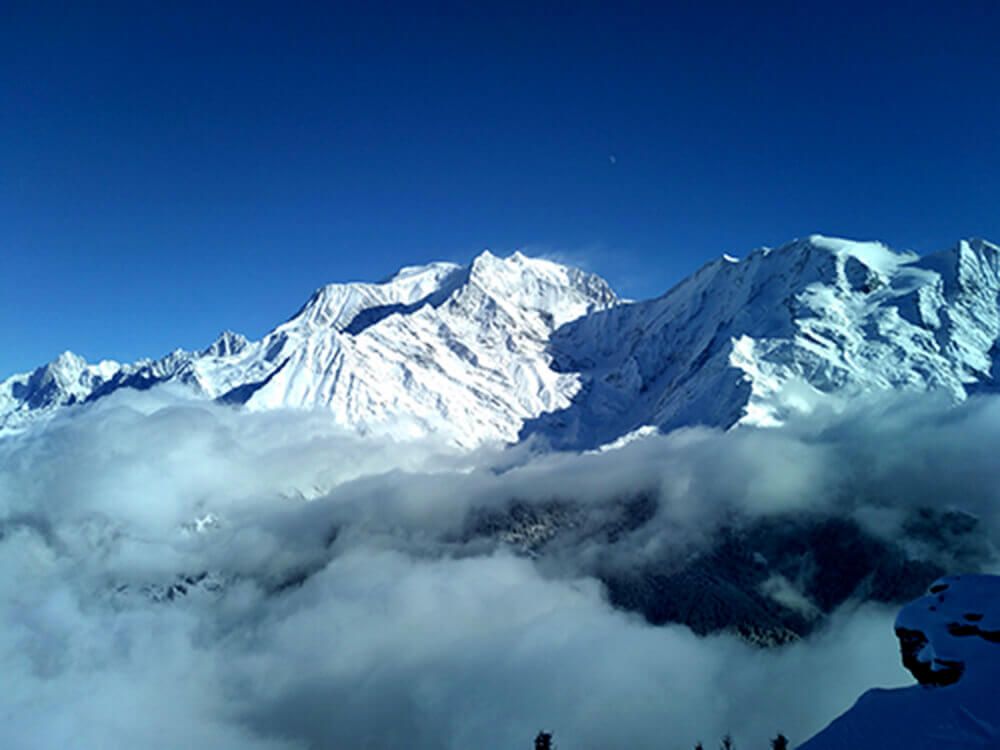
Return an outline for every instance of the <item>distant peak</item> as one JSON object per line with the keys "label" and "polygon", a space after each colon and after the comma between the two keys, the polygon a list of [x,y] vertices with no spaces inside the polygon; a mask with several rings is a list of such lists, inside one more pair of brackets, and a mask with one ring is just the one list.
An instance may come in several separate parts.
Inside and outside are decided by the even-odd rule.
{"label": "distant peak", "polygon": [[55,365],[82,365],[87,362],[84,358],[69,350],[65,350],[56,357],[51,363]]}
{"label": "distant peak", "polygon": [[49,371],[63,374],[72,377],[87,368],[87,362],[82,356],[78,355],[71,351],[67,350],[61,353],[44,368]]}
{"label": "distant peak", "polygon": [[485,274],[501,273],[514,268],[522,269],[528,265],[529,259],[519,253],[515,253],[505,258],[498,256],[488,249],[483,251],[475,257],[469,267],[471,274],[475,277],[481,277]]}
{"label": "distant peak", "polygon": [[800,250],[806,248],[824,250],[835,253],[850,253],[855,249],[875,246],[884,249],[888,248],[881,242],[865,240],[857,240],[841,237],[830,236],[817,233],[813,233],[803,237],[796,238],[778,247],[775,251],[787,251]]}
{"label": "distant peak", "polygon": [[558,326],[593,310],[602,309],[619,304],[619,299],[604,279],[594,274],[550,260],[530,257],[519,251],[514,252],[505,258],[499,258],[487,250],[473,260],[469,270],[469,281],[499,302],[511,304],[526,310],[538,310],[544,312],[553,325]]}
{"label": "distant peak", "polygon": [[426,302],[437,302],[461,282],[468,272],[463,266],[449,262],[433,262],[428,264],[405,266],[391,276],[378,282],[353,282],[328,284],[316,290],[305,304],[285,325],[291,327],[331,328],[350,333],[356,333],[390,314],[406,309],[415,309]]}
{"label": "distant peak", "polygon": [[504,257],[498,256],[489,250],[485,250],[474,258],[469,269],[474,272],[486,269],[500,269],[520,274],[529,274],[549,276],[561,274],[584,274],[590,276],[594,275],[574,266],[545,258],[527,255],[520,250],[516,250]]}
{"label": "distant peak", "polygon": [[405,266],[400,269],[396,273],[380,282],[381,285],[392,284],[398,282],[411,280],[417,277],[426,276],[442,277],[458,270],[462,267],[455,263],[443,261],[439,261],[426,264]]}
{"label": "distant peak", "polygon": [[976,237],[959,240],[958,249],[961,250],[966,248],[980,254],[986,252],[1000,252],[1000,246],[983,238]]}
{"label": "distant peak", "polygon": [[540,258],[536,258],[525,254],[520,250],[516,250],[505,256],[499,256],[487,248],[473,258],[472,266],[481,265],[487,265],[502,264],[510,266],[523,266],[541,263],[551,263]]}
{"label": "distant peak", "polygon": [[832,256],[840,266],[853,259],[865,267],[884,275],[890,274],[901,265],[915,261],[918,257],[914,253],[895,251],[882,242],[865,240],[855,240],[816,234],[811,234],[804,238],[796,239],[773,250],[764,248],[763,255],[788,256],[812,255],[822,262],[821,258]]}
{"label": "distant peak", "polygon": [[222,332],[214,342],[201,353],[205,356],[215,356],[217,357],[234,355],[240,353],[249,343],[248,339],[242,335],[228,330]]}

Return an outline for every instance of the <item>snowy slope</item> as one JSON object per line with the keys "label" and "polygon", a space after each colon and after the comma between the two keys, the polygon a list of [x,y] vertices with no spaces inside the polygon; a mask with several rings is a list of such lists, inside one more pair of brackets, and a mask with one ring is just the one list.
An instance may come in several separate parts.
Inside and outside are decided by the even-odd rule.
{"label": "snowy slope", "polygon": [[256,409],[287,407],[328,409],[336,422],[363,431],[384,430],[401,437],[436,432],[461,445],[472,446],[487,440],[515,440],[524,419],[567,406],[578,387],[577,375],[552,371],[547,346],[554,329],[578,317],[619,303],[604,280],[581,271],[516,253],[503,260],[485,251],[467,267],[444,263],[404,269],[383,283],[332,284],[317,290],[297,314],[255,343],[228,333],[202,352],[177,351],[161,360],[125,365],[110,362],[91,367],[70,353],[30,374],[15,376],[0,384],[0,427],[17,428],[76,404],[92,401],[119,388],[145,388],[164,382],[183,384],[199,395]]}
{"label": "snowy slope", "polygon": [[564,266],[515,254],[503,260],[485,252],[467,266],[443,263],[407,268],[383,283],[334,284],[318,289],[298,313],[257,342],[227,333],[202,352],[177,351],[158,361],[89,365],[68,352],[40,369],[0,382],[0,429],[15,429],[122,388],[147,388],[160,383],[181,384],[197,394],[254,409],[325,408],[339,424],[362,431],[387,431],[400,437],[437,432],[464,446],[540,433],[558,445],[587,448],[602,445],[649,425],[663,429],[698,423],[727,428],[737,424],[775,425],[794,413],[875,390],[941,391],[957,401],[976,391],[993,389],[999,329],[1000,249],[982,240],[964,241],[951,250],[925,257],[895,252],[880,244],[814,236],[773,249],[759,249],[740,260],[723,255],[657,299],[624,305],[601,278]]}
{"label": "snowy slope", "polygon": [[904,607],[897,618],[896,629],[901,641],[904,663],[922,684],[896,689],[875,689],[864,694],[852,708],[800,748],[806,750],[970,750],[1000,747],[1000,705],[996,697],[996,678],[1000,671],[1000,576],[964,575],[942,578],[930,586],[927,595]]}
{"label": "snowy slope", "polygon": [[707,265],[660,298],[612,309],[583,318],[557,332],[552,343],[558,369],[583,376],[584,389],[571,410],[547,415],[527,426],[571,445],[600,445],[647,424],[666,429],[696,423],[727,427],[739,424],[778,425],[793,412],[809,411],[819,401],[832,402],[875,390],[944,391],[957,401],[978,389],[991,388],[1000,320],[997,303],[1000,287],[997,247],[983,241],[961,242],[952,250],[923,258],[894,252],[882,245],[814,236],[774,249],[759,249],[741,261],[727,256]]}

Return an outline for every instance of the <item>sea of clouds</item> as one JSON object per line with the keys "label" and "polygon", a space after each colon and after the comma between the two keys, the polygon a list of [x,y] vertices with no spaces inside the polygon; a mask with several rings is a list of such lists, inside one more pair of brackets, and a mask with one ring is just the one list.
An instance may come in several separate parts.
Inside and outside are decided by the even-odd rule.
{"label": "sea of clouds", "polygon": [[892,632],[893,609],[874,605],[844,607],[817,634],[789,646],[764,651],[725,635],[700,638],[681,626],[656,627],[608,605],[600,583],[569,563],[547,567],[514,549],[461,535],[472,511],[559,498],[596,506],[614,497],[651,492],[659,505],[654,520],[614,547],[617,564],[628,566],[671,546],[705,543],[722,523],[800,510],[836,512],[892,539],[910,508],[951,506],[972,512],[991,530],[1000,529],[1000,467],[994,455],[1000,436],[1000,398],[980,398],[954,409],[930,397],[864,401],[837,415],[821,413],[778,430],[686,430],[644,438],[604,453],[547,453],[536,444],[464,454],[432,441],[402,443],[341,432],[324,414],[292,412],[249,413],[157,389],[144,393],[120,393],[29,431],[0,437],[0,746],[22,748],[368,748],[516,750],[529,747],[539,729],[553,731],[560,750],[688,749],[700,738],[710,748],[727,731],[745,748],[762,747],[779,730],[798,742],[820,729],[870,687],[908,684]]}

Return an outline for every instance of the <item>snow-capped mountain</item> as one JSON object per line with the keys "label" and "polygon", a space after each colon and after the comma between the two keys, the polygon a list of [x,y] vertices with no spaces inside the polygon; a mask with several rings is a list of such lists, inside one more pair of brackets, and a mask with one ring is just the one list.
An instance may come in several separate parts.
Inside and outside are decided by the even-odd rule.
{"label": "snow-capped mountain", "polygon": [[726,256],[706,265],[661,298],[601,311],[558,330],[552,341],[557,370],[581,374],[584,386],[572,409],[544,416],[528,427],[557,436],[568,444],[602,444],[646,424],[666,429],[697,423],[726,427],[739,423],[774,426],[796,411],[809,411],[818,400],[833,401],[875,390],[944,391],[957,401],[979,389],[992,387],[1000,316],[998,310],[1000,249],[982,240],[962,241],[953,249],[926,257],[894,252],[883,245],[812,236],[774,249],[758,249],[742,260]]}
{"label": "snow-capped mountain", "polygon": [[503,260],[485,251],[466,267],[443,262],[405,269],[383,283],[334,284],[318,289],[297,314],[256,342],[228,332],[201,352],[176,351],[160,360],[90,365],[69,352],[37,370],[0,382],[0,428],[14,429],[122,388],[142,389],[166,382],[183,384],[205,397],[260,410],[283,407],[328,409],[336,422],[361,431],[384,430],[401,437],[438,433],[465,447],[541,433],[558,445],[590,447],[607,443],[645,426],[779,424],[792,413],[874,390],[943,391],[956,400],[993,385],[1000,323],[1000,248],[981,240],[963,241],[951,250],[925,257],[893,251],[881,244],[812,236],[774,249],[757,249],[741,260],[726,256],[708,264],[659,299],[626,304],[596,275],[517,253]]}
{"label": "snow-capped mountain", "polygon": [[111,362],[89,365],[69,352],[34,372],[12,377],[0,385],[0,427],[16,428],[75,405],[92,401],[121,388],[145,389],[160,383],[182,383],[202,396],[255,409],[286,407],[328,409],[336,422],[364,431],[383,430],[405,436],[437,432],[466,447],[488,440],[515,440],[524,421],[545,412],[568,407],[580,384],[578,375],[553,371],[547,347],[553,331],[573,319],[620,304],[612,289],[598,276],[516,253],[504,260],[484,251],[467,268],[445,262],[403,269],[384,283],[332,284],[317,290],[297,314],[255,343],[228,332],[202,352],[176,351],[162,359],[126,365]]}

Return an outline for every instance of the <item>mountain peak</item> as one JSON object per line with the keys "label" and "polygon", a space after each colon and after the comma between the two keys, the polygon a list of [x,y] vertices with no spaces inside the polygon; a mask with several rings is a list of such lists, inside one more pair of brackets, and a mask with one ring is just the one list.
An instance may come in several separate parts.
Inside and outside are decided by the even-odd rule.
{"label": "mountain peak", "polygon": [[983,239],[962,240],[950,251],[923,257],[893,251],[883,244],[811,235],[771,249],[761,248],[738,260],[729,255],[716,259],[657,299],[623,304],[603,279],[580,269],[515,252],[504,258],[485,250],[464,266],[444,262],[405,267],[384,281],[330,284],[317,290],[295,316],[255,342],[228,331],[200,352],[178,351],[154,361],[91,365],[69,352],[51,364],[0,383],[0,427],[24,424],[71,404],[92,401],[118,389],[145,389],[164,382],[178,382],[203,396],[257,408],[299,407],[328,409],[336,422],[360,429],[404,421],[419,434],[440,433],[465,446],[540,432],[566,445],[591,448],[649,425],[666,430],[685,425],[778,424],[821,401],[834,404],[874,390],[942,391],[957,401],[976,391],[1000,389],[1000,250]]}
{"label": "mountain peak", "polygon": [[302,308],[285,324],[284,328],[327,328],[346,332],[361,313],[373,309],[386,310],[395,306],[410,307],[454,285],[463,269],[455,263],[437,262],[424,265],[404,267],[390,277],[380,282],[361,282],[331,283],[317,289]]}
{"label": "mountain peak", "polygon": [[611,288],[600,276],[545,259],[529,257],[517,251],[505,258],[499,258],[486,250],[474,259],[469,272],[470,282],[485,290],[501,304],[508,304],[527,310],[534,310],[544,314],[555,328],[596,310],[606,309],[621,302]]}
{"label": "mountain peak", "polygon": [[728,428],[738,424],[776,425],[823,402],[833,408],[866,393],[889,390],[940,392],[957,402],[973,392],[1000,389],[1000,309],[1000,256],[985,243],[977,254],[968,243],[965,251],[921,258],[913,253],[893,251],[884,244],[812,235],[772,249],[757,249],[737,263],[718,258],[659,297],[583,318],[558,333],[553,348],[561,369],[579,373],[585,385],[572,413],[542,417],[527,429],[572,437],[572,444],[600,445],[649,424],[665,430],[698,423]]}
{"label": "mountain peak", "polygon": [[963,239],[958,242],[954,251],[960,254],[964,252],[969,252],[981,257],[991,256],[996,257],[1000,252],[1000,246],[982,238],[973,238]]}
{"label": "mountain peak", "polygon": [[202,351],[202,356],[212,356],[217,357],[232,356],[238,354],[246,348],[249,344],[248,339],[242,335],[228,330],[222,332],[214,342],[208,347]]}
{"label": "mountain peak", "polygon": [[82,357],[69,350],[66,350],[61,353],[53,360],[47,366],[50,371],[71,374],[77,374],[85,368],[87,364],[86,360]]}
{"label": "mountain peak", "polygon": [[797,239],[773,249],[763,247],[760,252],[765,255],[801,256],[815,253],[821,255],[827,254],[842,261],[853,258],[876,271],[889,273],[902,263],[911,262],[917,258],[916,254],[896,252],[883,243],[876,241],[862,241],[815,234],[811,234],[806,237]]}
{"label": "mountain peak", "polygon": [[416,280],[436,280],[447,276],[462,268],[459,264],[441,261],[420,265],[404,266],[395,273],[380,283],[380,285],[391,285],[420,283]]}

